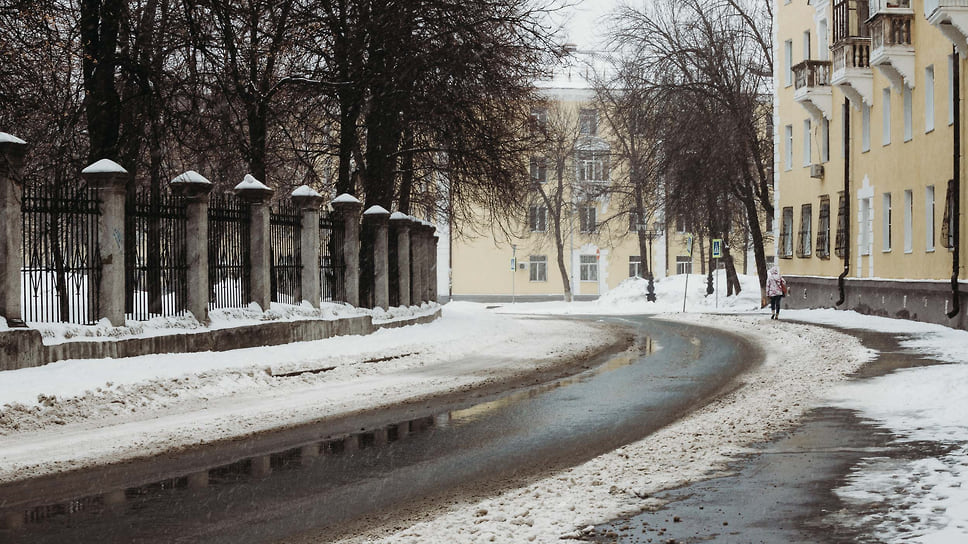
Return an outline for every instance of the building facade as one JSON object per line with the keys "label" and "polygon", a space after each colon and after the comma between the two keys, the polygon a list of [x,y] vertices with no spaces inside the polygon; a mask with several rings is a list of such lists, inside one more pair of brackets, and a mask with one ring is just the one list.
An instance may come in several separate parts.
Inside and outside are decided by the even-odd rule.
{"label": "building facade", "polygon": [[959,281],[963,276],[960,201],[964,199],[960,173],[962,108],[960,102],[965,60],[958,52],[967,53],[968,1],[950,0],[777,0],[775,32],[775,136],[776,258],[793,288],[785,303],[792,307],[839,307],[868,313],[965,327]]}

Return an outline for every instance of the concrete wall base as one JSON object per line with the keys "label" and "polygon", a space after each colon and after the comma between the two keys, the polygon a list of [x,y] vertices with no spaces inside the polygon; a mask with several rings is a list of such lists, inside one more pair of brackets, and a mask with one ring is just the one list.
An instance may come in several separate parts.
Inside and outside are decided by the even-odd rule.
{"label": "concrete wall base", "polygon": [[845,303],[839,306],[835,305],[840,297],[837,278],[784,276],[791,291],[783,300],[783,308],[799,309],[832,308],[856,311],[861,314],[903,319],[944,325],[949,327],[968,330],[968,296],[968,285],[961,285],[959,290],[960,312],[953,318],[948,318],[947,314],[952,308],[952,294],[950,281],[914,281],[847,278],[845,282]]}
{"label": "concrete wall base", "polygon": [[53,345],[44,345],[40,333],[33,329],[16,329],[0,332],[0,371],[34,367],[57,361],[70,359],[117,358],[156,354],[220,351],[287,344],[295,342],[313,341],[342,335],[366,335],[383,328],[392,328],[431,322],[440,317],[440,309],[432,314],[406,319],[374,324],[370,315],[332,320],[310,320],[268,323],[230,328],[143,338],[71,341]]}

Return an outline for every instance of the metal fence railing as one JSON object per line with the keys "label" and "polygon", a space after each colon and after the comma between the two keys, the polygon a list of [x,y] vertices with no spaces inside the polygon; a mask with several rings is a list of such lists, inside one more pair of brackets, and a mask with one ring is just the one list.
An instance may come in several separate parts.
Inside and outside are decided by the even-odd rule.
{"label": "metal fence railing", "polygon": [[250,221],[249,206],[234,195],[224,194],[212,194],[208,210],[209,230],[209,275],[210,305],[211,309],[246,307],[250,300]]}
{"label": "metal fence railing", "polygon": [[185,198],[162,194],[152,197],[151,192],[140,192],[132,202],[128,202],[126,214],[126,231],[132,251],[126,252],[126,314],[133,320],[147,320],[153,317],[183,315],[187,306],[187,255],[186,240],[187,218]]}
{"label": "metal fence railing", "polygon": [[45,182],[27,182],[24,186],[21,206],[23,234],[22,302],[24,320],[30,322],[68,322],[80,324],[90,324],[97,321],[99,313],[97,304],[100,281],[100,263],[98,245],[98,220],[100,209],[96,191],[81,184],[74,185]]}
{"label": "metal fence railing", "polygon": [[320,276],[322,300],[330,302],[341,302],[346,300],[345,281],[345,263],[343,259],[344,234],[341,222],[329,214],[323,213],[320,217]]}
{"label": "metal fence railing", "polygon": [[302,215],[300,210],[296,207],[282,205],[270,211],[270,261],[271,265],[270,274],[270,301],[291,304],[298,304],[301,300],[302,262],[301,249]]}

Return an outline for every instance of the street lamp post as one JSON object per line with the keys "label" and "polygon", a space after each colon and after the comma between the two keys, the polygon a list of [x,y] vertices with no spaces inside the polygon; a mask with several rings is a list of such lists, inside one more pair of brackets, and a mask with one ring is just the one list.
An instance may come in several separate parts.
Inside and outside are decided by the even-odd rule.
{"label": "street lamp post", "polygon": [[653,241],[661,236],[662,232],[660,228],[660,223],[656,222],[651,230],[645,230],[643,234],[648,242],[649,271],[647,291],[647,301],[655,303],[656,299],[654,284],[654,276]]}

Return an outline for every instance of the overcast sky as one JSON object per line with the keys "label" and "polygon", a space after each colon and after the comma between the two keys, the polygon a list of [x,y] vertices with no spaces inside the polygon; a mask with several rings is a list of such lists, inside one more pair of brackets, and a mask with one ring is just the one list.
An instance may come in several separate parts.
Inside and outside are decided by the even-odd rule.
{"label": "overcast sky", "polygon": [[577,44],[581,49],[593,49],[598,45],[602,38],[604,18],[612,9],[619,5],[621,0],[571,0],[576,4],[564,12],[566,34],[565,38],[569,42]]}

